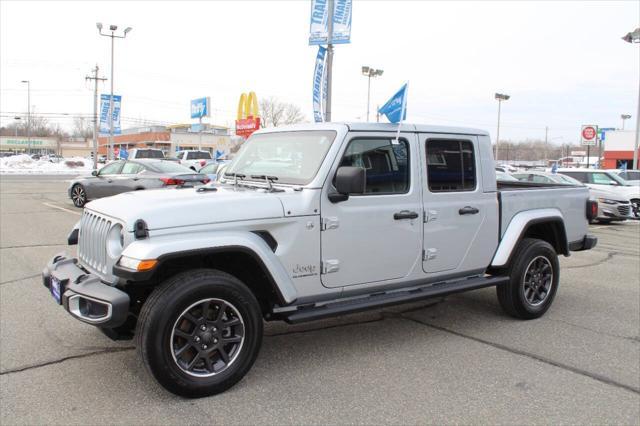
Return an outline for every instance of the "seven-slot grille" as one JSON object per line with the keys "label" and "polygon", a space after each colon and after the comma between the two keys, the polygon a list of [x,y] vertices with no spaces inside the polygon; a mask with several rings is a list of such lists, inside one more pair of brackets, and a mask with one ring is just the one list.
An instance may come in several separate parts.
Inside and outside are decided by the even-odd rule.
{"label": "seven-slot grille", "polygon": [[81,261],[87,266],[98,272],[107,274],[108,264],[108,258],[106,248],[107,235],[112,225],[112,221],[96,214],[85,210],[81,218],[78,245],[78,254]]}

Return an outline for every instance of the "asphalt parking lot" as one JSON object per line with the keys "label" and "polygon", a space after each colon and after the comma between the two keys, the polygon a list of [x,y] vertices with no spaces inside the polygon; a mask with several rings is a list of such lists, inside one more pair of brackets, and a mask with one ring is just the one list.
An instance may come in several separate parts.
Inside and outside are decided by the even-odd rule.
{"label": "asphalt parking lot", "polygon": [[556,301],[545,317],[524,323],[502,315],[492,288],[427,302],[295,326],[267,323],[262,350],[254,367],[240,383],[222,395],[196,400],[181,399],[163,390],[144,371],[131,342],[113,342],[92,327],[73,319],[55,304],[41,283],[40,272],[48,259],[66,249],[66,236],[80,216],[65,194],[67,177],[1,176],[0,189],[0,424],[209,424],[464,423],[505,423],[638,424],[640,420],[640,222],[591,226],[600,241],[596,249],[561,259],[561,282]]}

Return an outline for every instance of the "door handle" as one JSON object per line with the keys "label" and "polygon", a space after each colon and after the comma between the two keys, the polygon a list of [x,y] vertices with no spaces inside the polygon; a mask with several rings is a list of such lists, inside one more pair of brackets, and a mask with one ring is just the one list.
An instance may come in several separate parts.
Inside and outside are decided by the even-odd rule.
{"label": "door handle", "polygon": [[395,213],[394,213],[394,220],[411,219],[415,219],[419,217],[419,213],[406,210],[405,210]]}
{"label": "door handle", "polygon": [[460,215],[475,214],[479,213],[479,209],[470,206],[466,206],[458,210]]}
{"label": "door handle", "polygon": [[107,180],[108,183],[112,183],[113,181],[110,179]]}
{"label": "door handle", "polygon": [[136,177],[136,178],[131,179],[134,181],[138,181],[140,179]]}

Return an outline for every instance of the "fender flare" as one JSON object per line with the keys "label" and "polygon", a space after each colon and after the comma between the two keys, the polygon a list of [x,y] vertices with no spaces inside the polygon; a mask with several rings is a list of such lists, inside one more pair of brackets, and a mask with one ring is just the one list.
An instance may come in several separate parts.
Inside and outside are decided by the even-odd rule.
{"label": "fender flare", "polygon": [[[216,232],[184,233],[177,239],[175,234],[153,237],[134,241],[123,250],[122,255],[141,260],[155,259],[160,262],[153,271],[165,260],[198,254],[213,254],[234,251],[240,251],[253,257],[261,267],[273,286],[279,297],[284,304],[292,304],[297,298],[297,292],[292,281],[283,265],[264,239],[258,235],[249,231],[227,232]],[[116,264],[113,274],[125,278],[125,269]],[[150,278],[150,273],[146,278]]]}
{"label": "fender flare", "polygon": [[516,214],[511,220],[506,230],[501,239],[491,263],[491,267],[503,267],[508,264],[512,254],[517,246],[531,226],[542,223],[560,223],[561,229],[559,237],[563,254],[569,254],[568,244],[564,222],[564,218],[561,211],[557,209],[549,208],[524,211]]}

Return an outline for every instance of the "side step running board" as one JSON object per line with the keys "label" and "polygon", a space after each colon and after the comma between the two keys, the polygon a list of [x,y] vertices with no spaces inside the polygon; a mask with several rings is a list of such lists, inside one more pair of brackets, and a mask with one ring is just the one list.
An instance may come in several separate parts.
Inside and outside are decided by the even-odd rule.
{"label": "side step running board", "polygon": [[370,309],[417,301],[430,298],[444,296],[451,294],[503,284],[509,281],[509,277],[489,277],[476,277],[453,282],[436,283],[425,287],[412,289],[411,291],[398,291],[387,293],[376,294],[366,297],[354,299],[342,302],[336,302],[319,306],[304,307],[289,313],[282,313],[281,318],[292,324],[315,320],[363,311]]}

